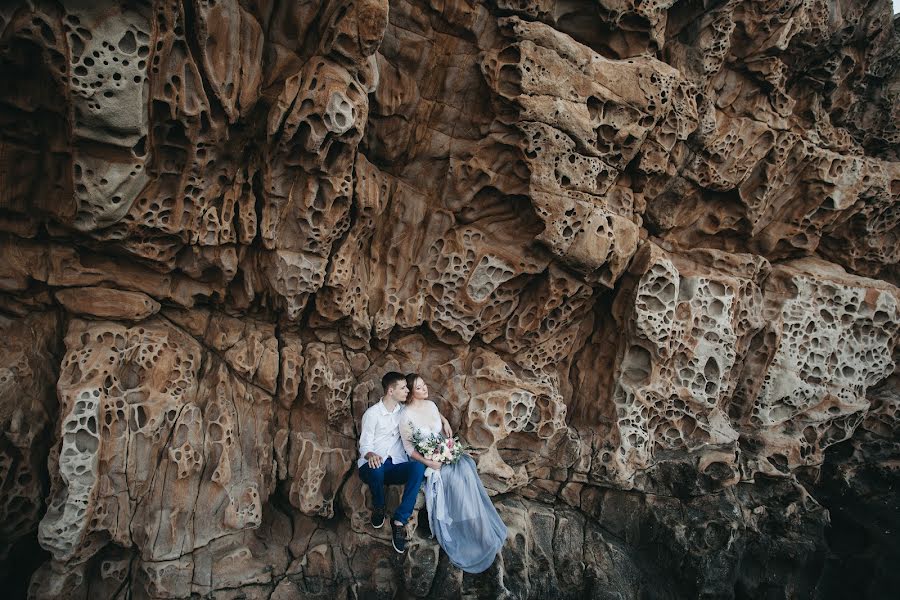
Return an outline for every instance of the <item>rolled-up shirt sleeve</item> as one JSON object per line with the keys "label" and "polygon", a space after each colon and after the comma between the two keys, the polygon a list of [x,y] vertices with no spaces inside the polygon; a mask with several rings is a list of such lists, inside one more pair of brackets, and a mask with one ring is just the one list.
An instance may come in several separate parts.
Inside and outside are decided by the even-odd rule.
{"label": "rolled-up shirt sleeve", "polygon": [[361,433],[359,443],[360,458],[363,460],[368,452],[374,452],[374,446],[375,424],[376,419],[374,414],[371,410],[367,410],[363,416],[361,424]]}

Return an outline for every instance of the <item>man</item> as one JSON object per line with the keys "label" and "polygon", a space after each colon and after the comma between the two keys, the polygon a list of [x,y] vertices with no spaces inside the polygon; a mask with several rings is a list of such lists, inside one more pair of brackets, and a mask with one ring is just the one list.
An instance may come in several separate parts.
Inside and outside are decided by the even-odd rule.
{"label": "man", "polygon": [[376,529],[383,526],[385,515],[385,485],[405,483],[400,505],[396,509],[391,520],[393,548],[399,553],[405,552],[407,545],[405,525],[412,513],[418,493],[423,481],[425,466],[417,461],[409,461],[401,441],[399,430],[399,420],[402,404],[406,402],[409,390],[404,376],[396,372],[389,372],[381,379],[384,395],[380,401],[368,409],[363,415],[359,442],[360,456],[358,463],[360,478],[370,487],[373,503],[372,524]]}

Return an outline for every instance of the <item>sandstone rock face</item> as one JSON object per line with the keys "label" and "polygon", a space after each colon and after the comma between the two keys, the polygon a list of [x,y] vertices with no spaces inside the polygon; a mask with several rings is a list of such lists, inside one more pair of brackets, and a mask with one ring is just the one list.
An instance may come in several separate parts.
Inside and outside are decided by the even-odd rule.
{"label": "sandstone rock face", "polygon": [[13,570],[11,553],[33,532],[45,509],[45,499],[48,493],[44,475],[58,409],[54,391],[54,381],[58,378],[60,315],[54,311],[41,312],[37,311],[22,319],[0,318],[0,328],[6,340],[2,350],[3,366],[0,372],[0,419],[3,434],[0,450],[0,465],[3,484],[0,489],[0,514],[2,518],[2,542],[0,546],[0,560],[4,567],[2,571],[4,578],[18,576]]}
{"label": "sandstone rock face", "polygon": [[[900,37],[887,0],[661,1],[250,1],[20,2],[0,6],[0,211],[0,474],[0,575],[11,594],[41,598],[716,598],[885,597],[897,586],[898,468],[900,293]],[[387,531],[368,526],[372,498],[354,471],[360,415],[381,396],[379,378],[387,370],[419,373],[477,461],[480,475],[511,533],[495,564],[482,575],[462,574],[430,538],[422,498],[408,526],[410,550],[395,554]]]}

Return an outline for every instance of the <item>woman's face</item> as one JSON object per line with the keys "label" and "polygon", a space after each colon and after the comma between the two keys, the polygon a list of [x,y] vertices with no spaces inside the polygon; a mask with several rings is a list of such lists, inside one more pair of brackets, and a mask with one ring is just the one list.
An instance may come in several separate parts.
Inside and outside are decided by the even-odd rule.
{"label": "woman's face", "polygon": [[417,400],[428,399],[428,389],[425,383],[421,378],[417,378],[413,387],[412,392],[412,398]]}

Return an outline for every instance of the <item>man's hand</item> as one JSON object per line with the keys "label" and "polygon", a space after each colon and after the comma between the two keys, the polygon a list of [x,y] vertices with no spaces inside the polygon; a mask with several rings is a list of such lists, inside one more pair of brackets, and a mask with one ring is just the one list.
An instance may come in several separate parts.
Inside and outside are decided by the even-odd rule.
{"label": "man's hand", "polygon": [[441,419],[443,423],[443,432],[446,438],[452,437],[453,433],[452,434],[452,429],[447,419],[442,416],[441,415]]}
{"label": "man's hand", "polygon": [[373,452],[370,452],[365,455],[366,460],[367,458],[368,465],[371,469],[375,469],[381,466],[383,461],[381,456],[378,455]]}

